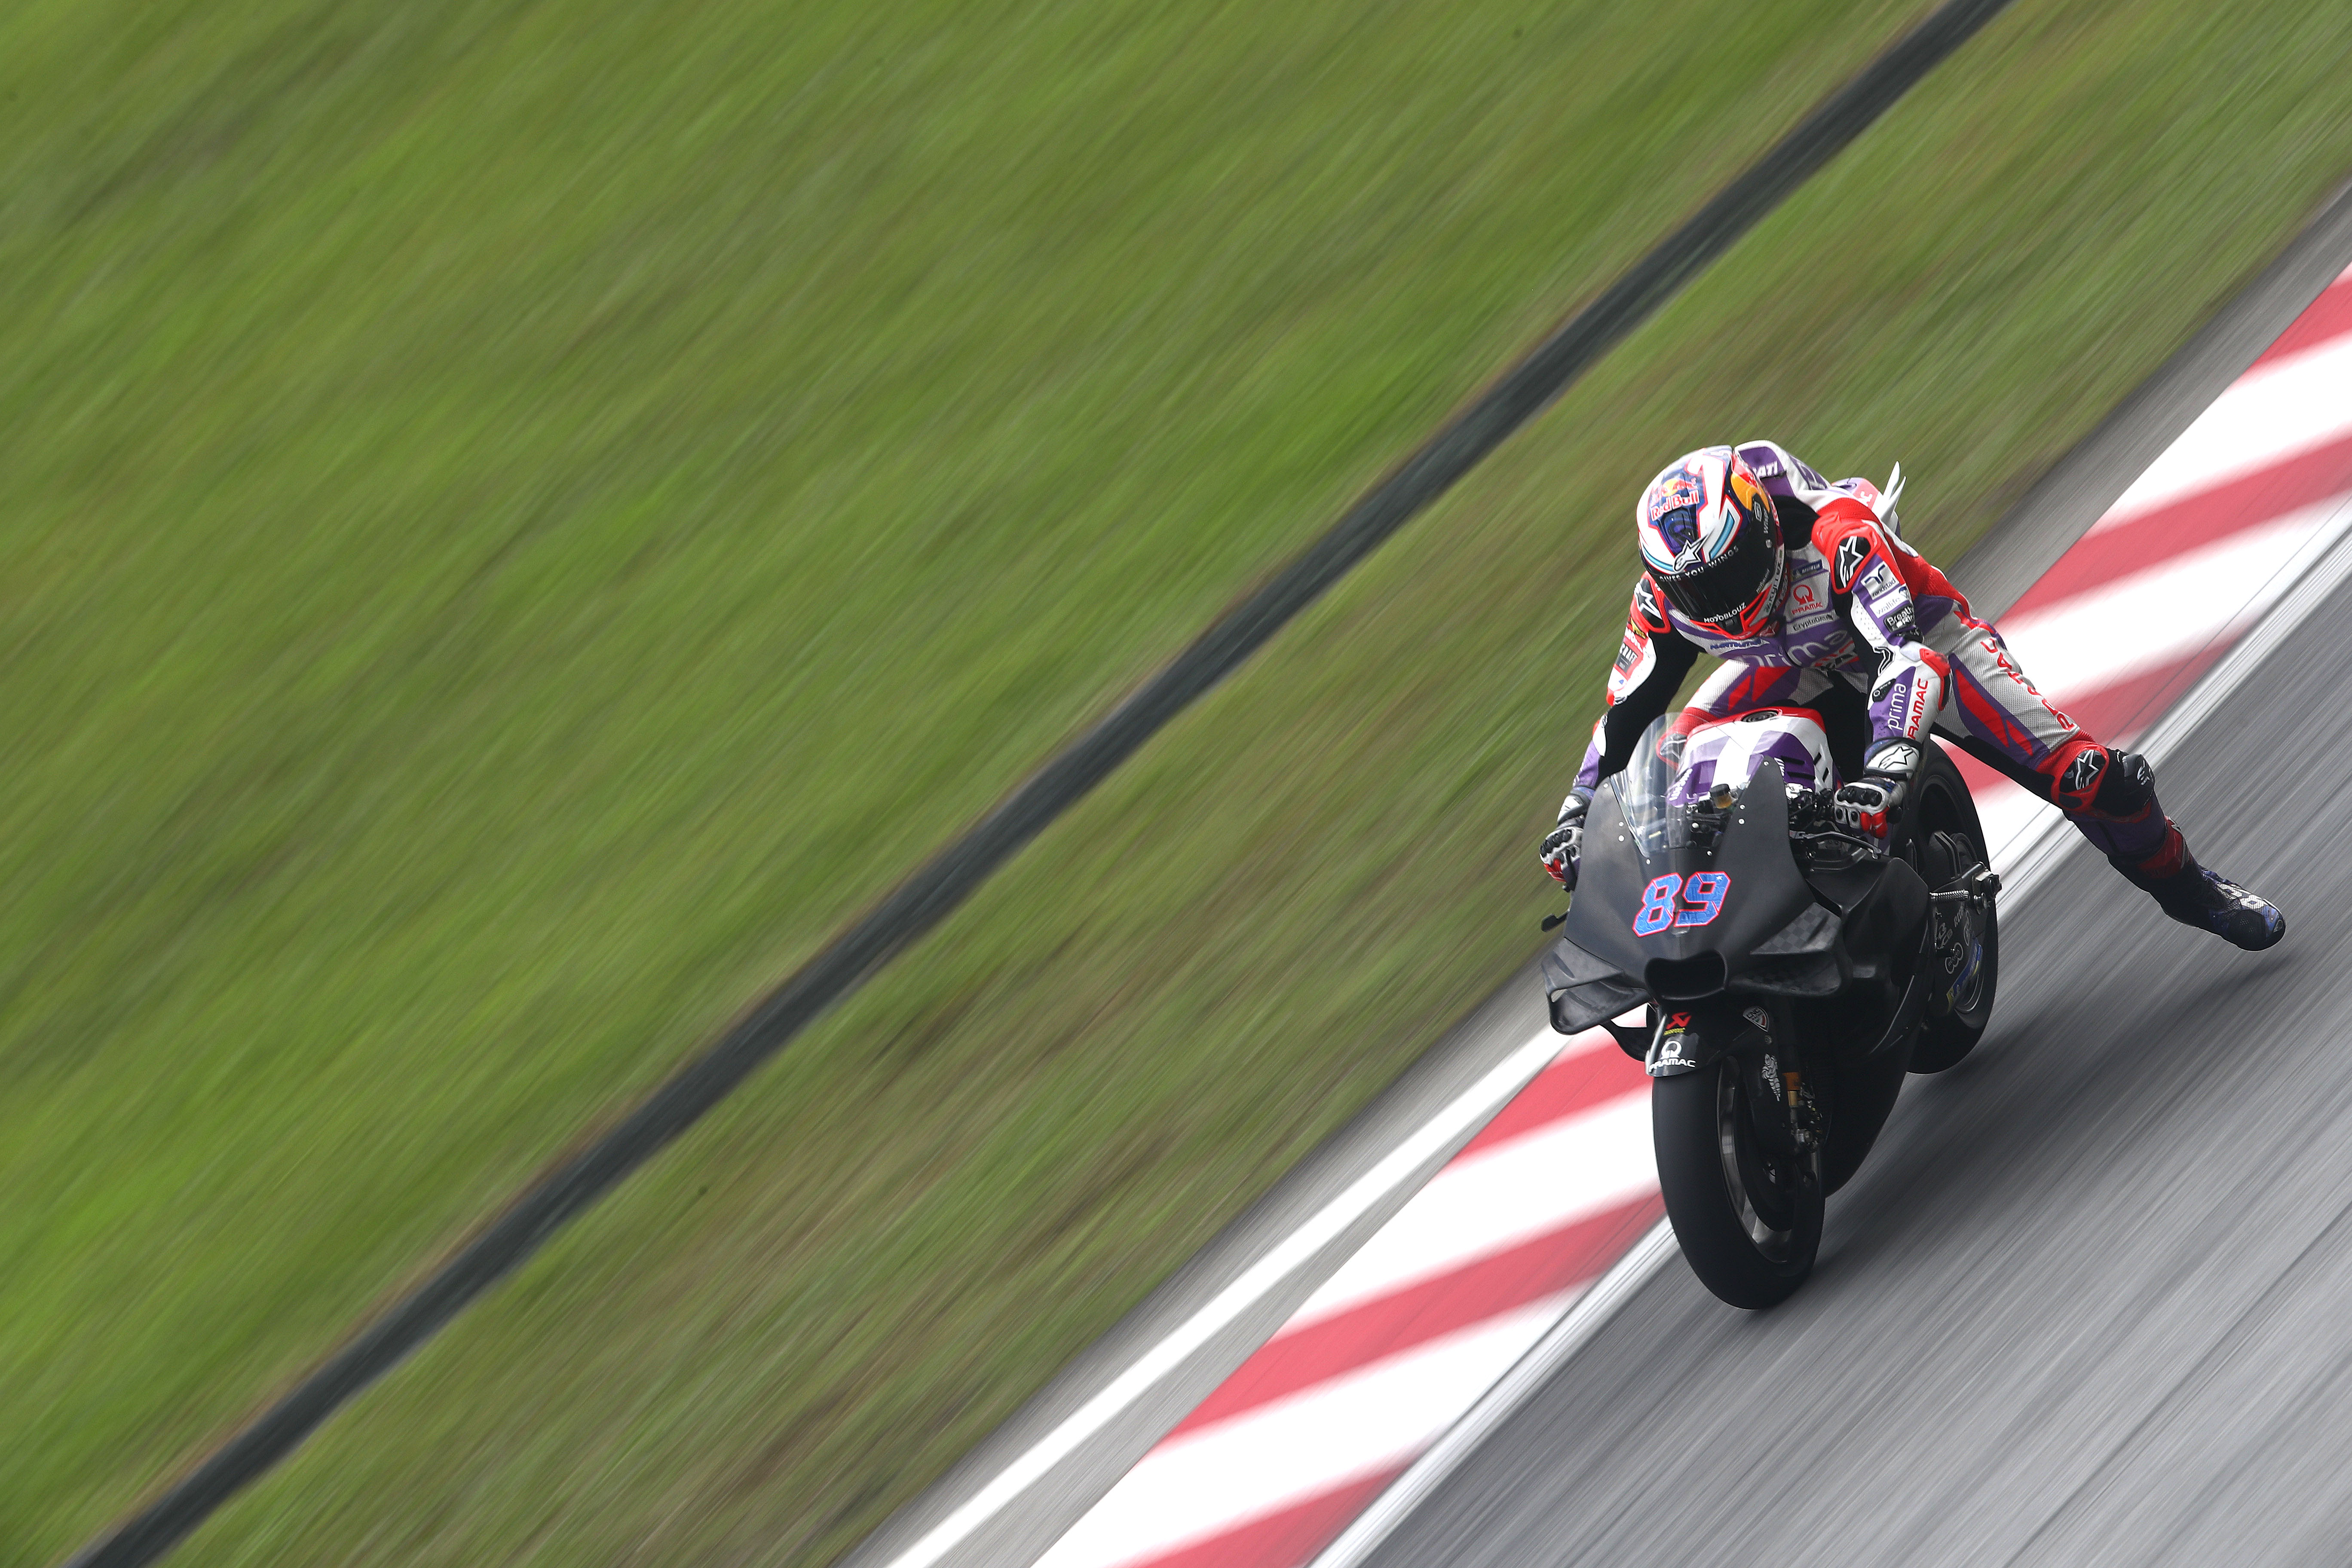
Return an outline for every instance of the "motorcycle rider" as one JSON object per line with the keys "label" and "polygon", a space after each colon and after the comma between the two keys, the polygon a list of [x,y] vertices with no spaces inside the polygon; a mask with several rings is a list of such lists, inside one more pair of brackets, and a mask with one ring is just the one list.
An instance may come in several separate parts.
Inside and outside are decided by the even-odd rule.
{"label": "motorcycle rider", "polygon": [[1671,763],[1698,724],[1764,705],[1810,708],[1822,713],[1844,784],[1832,801],[1841,826],[1884,839],[1898,816],[1931,728],[2062,811],[2127,880],[2149,893],[2171,919],[2214,932],[2249,952],[2269,947],[2284,936],[2284,918],[2271,902],[2199,864],[2161,807],[2146,758],[2099,743],[2038,692],[1990,624],[1972,616],[1965,597],[1897,533],[1898,468],[1886,494],[1863,478],[1830,483],[1775,442],[1695,450],[1660,472],[1637,502],[1635,518],[1643,564],[1600,719],[1572,790],[1538,853],[1554,879],[1574,887],[1586,810],[1598,783],[1625,767],[1646,727],[1664,712],[1701,650],[1726,661],[1668,727],[1659,751]]}

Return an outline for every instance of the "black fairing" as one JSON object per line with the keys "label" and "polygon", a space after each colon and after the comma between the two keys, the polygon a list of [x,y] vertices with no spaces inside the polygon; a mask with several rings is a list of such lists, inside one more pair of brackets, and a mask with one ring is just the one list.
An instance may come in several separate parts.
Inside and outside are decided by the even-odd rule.
{"label": "black fairing", "polygon": [[[1756,951],[1816,903],[1790,853],[1786,800],[1780,764],[1767,762],[1725,816],[1720,836],[1713,844],[1669,845],[1648,856],[1624,822],[1614,790],[1598,791],[1590,812],[1577,890],[1557,945],[1545,963],[1549,986],[1556,994],[1554,1022],[1561,1026],[1584,1027],[1606,1014],[1570,1024],[1559,1001],[1603,1002],[1601,971],[1642,983],[1669,1001],[1740,989],[1742,979],[1776,963]],[[1663,875],[1717,871],[1729,878],[1719,914],[1701,926],[1673,924],[1644,937],[1633,930],[1646,889]],[[1633,990],[1615,1011],[1643,999]],[[1611,994],[1627,993],[1622,982]]]}
{"label": "black fairing", "polygon": [[1847,908],[1845,939],[1858,972],[1879,973],[1879,965],[1889,957],[1916,952],[1930,900],[1928,889],[1909,865],[1898,858],[1885,862],[1868,892]]}
{"label": "black fairing", "polygon": [[[1822,1193],[1838,1191],[1863,1163],[1895,1102],[1929,1017],[1930,993],[1940,971],[1926,961],[1935,898],[1956,896],[1948,884],[1969,857],[1982,858],[1981,835],[1957,773],[1940,753],[1930,755],[1928,782],[1958,803],[1945,809],[1969,840],[1927,867],[1940,894],[1910,861],[1912,840],[1935,825],[1925,814],[1883,854],[1813,825],[1794,842],[1780,768],[1767,762],[1717,823],[1706,813],[1663,816],[1669,795],[1655,772],[1638,783],[1598,791],[1589,811],[1578,888],[1557,942],[1543,960],[1554,1027],[1572,1034],[1654,1003],[1643,1029],[1611,1026],[1627,1053],[1643,1058],[1662,1086],[1731,1058],[1746,1070],[1783,1073],[1791,1100],[1785,1120],[1769,1098],[1750,1103],[1757,1132],[1812,1152]],[[1656,911],[1668,887],[1684,888],[1701,871],[1725,876],[1720,910],[1702,925],[1681,922],[1707,900],[1676,895],[1671,918],[1646,937],[1634,929],[1647,893]],[[1648,837],[1624,819],[1629,800]]]}
{"label": "black fairing", "polygon": [[[1647,990],[1619,972],[1612,963],[1562,939],[1547,950],[1542,961],[1552,1025],[1561,1034],[1574,1034],[1612,1019],[1648,1000]],[[1641,1052],[1621,1037],[1628,1052],[1639,1058]]]}

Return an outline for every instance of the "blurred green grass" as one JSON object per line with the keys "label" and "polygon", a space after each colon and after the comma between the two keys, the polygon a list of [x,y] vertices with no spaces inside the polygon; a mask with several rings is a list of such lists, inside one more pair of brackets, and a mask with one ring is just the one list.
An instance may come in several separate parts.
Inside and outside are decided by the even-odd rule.
{"label": "blurred green grass", "polygon": [[[310,1360],[589,1123],[617,1110],[1314,530],[1504,358],[1610,277],[1925,7],[1864,4],[1118,7],[459,3],[155,5],[36,0],[0,17],[0,474],[12,783],[0,813],[0,1562],[54,1559]],[[1906,462],[1909,529],[1948,557],[2265,258],[2352,159],[2340,7],[2021,3],[1530,432],[1088,801],[940,933],[193,1542],[186,1562],[826,1561],[942,1468],[1528,952],[1547,887],[1528,855],[1580,747],[1630,575],[1625,500],[1664,457],[1701,440],[1769,431],[1840,472]]]}

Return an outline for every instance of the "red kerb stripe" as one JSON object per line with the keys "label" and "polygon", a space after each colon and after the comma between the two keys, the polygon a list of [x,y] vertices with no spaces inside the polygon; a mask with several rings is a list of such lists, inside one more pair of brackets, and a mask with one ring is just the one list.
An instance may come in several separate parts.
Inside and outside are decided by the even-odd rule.
{"label": "red kerb stripe", "polygon": [[2352,282],[2339,281],[2323,292],[2253,363],[2259,367],[2308,349],[2352,331]]}
{"label": "red kerb stripe", "polygon": [[1583,1049],[1553,1064],[1529,1084],[1455,1156],[1457,1160],[1525,1134],[1643,1086],[1647,1081],[1642,1068],[1612,1040],[1597,1047]]}
{"label": "red kerb stripe", "polygon": [[2067,552],[2010,610],[2010,616],[2055,605],[2232,534],[2268,523],[2296,509],[2352,490],[2352,437],[2319,447],[2244,479],[2189,497],[2119,526],[2087,534]]}
{"label": "red kerb stripe", "polygon": [[1605,1272],[1663,1212],[1661,1201],[1652,1194],[1275,1339],[1257,1351],[1171,1432],[1172,1436],[1220,1421],[1567,1289]]}

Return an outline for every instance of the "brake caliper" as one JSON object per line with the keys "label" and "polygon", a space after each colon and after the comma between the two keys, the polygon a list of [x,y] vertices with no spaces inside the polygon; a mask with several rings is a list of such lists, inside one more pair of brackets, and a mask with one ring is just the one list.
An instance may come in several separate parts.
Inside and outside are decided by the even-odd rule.
{"label": "brake caliper", "polygon": [[1784,1105],[1790,1139],[1800,1152],[1810,1152],[1820,1144],[1822,1129],[1818,1104],[1809,1085],[1804,1082],[1801,1072],[1793,1067],[1784,1071],[1775,1056],[1768,1052],[1763,1058],[1763,1076],[1774,1100]]}
{"label": "brake caliper", "polygon": [[[1798,1067],[1791,1061],[1785,1068],[1773,1050],[1768,1047],[1760,1057],[1760,1088],[1762,1097],[1783,1107],[1789,1138],[1800,1154],[1809,1152],[1818,1148],[1824,1130],[1818,1104]],[[1761,1007],[1747,1007],[1743,1015],[1769,1040],[1772,1034],[1770,1016]]]}
{"label": "brake caliper", "polygon": [[[1932,953],[1945,981],[1930,1000],[1931,1010],[1940,1016],[1951,1014],[1981,963],[1985,921],[2001,884],[1999,876],[1979,862],[1956,877],[1948,887],[1931,895],[1929,940]],[[1955,838],[1950,846],[1955,851],[1966,847]]]}

